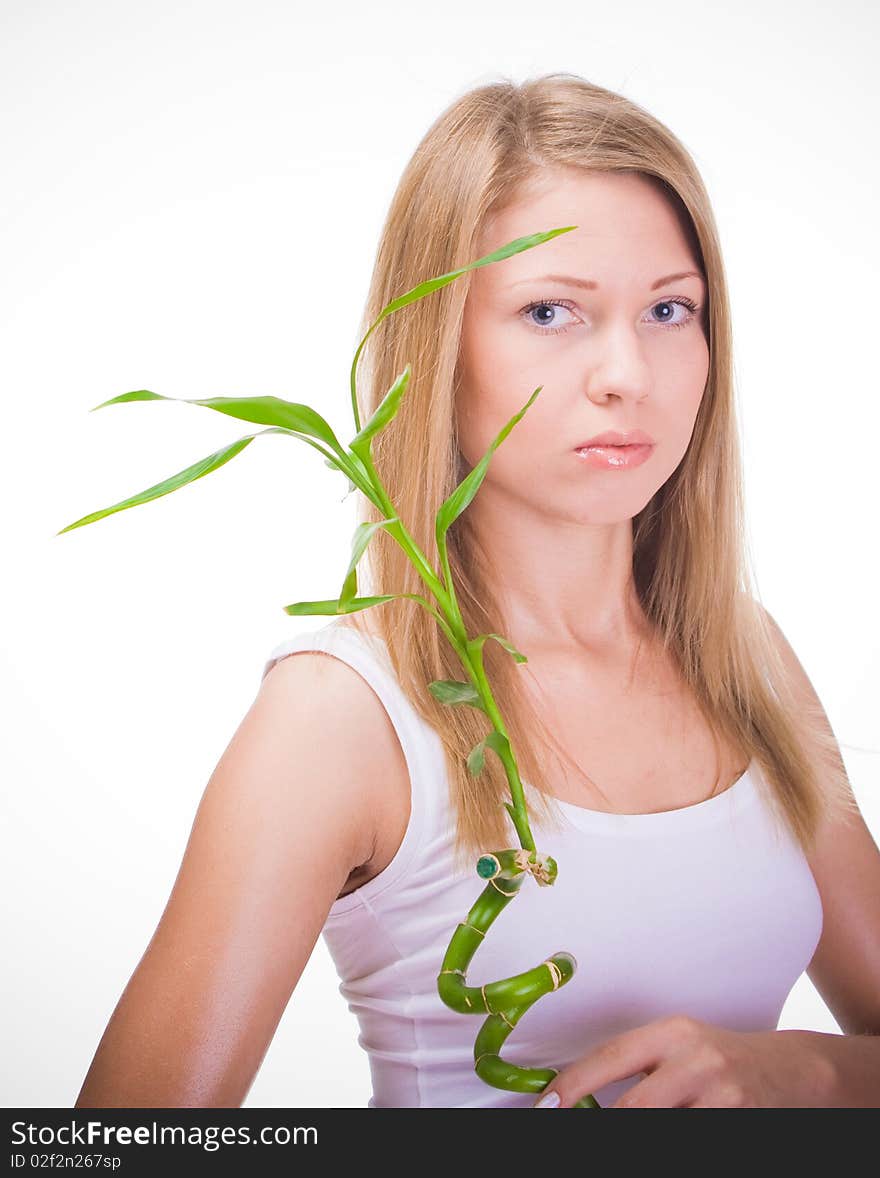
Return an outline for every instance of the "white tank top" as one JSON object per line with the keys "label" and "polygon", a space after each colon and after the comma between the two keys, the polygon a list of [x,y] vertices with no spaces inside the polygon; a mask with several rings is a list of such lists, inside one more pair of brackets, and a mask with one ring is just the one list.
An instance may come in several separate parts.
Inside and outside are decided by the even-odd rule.
{"label": "white tank top", "polygon": [[[544,831],[536,819],[530,822],[537,850],[555,857],[559,873],[553,887],[540,887],[530,877],[492,926],[467,970],[468,985],[476,986],[523,972],[563,949],[573,954],[578,967],[568,983],[538,1000],[522,1018],[502,1047],[502,1057],[519,1065],[560,1069],[620,1032],[678,1012],[735,1031],[773,1030],[793,985],[808,966],[821,936],[823,913],[817,885],[799,844],[770,813],[756,783],[760,769],[754,760],[733,786],[705,801],[682,808],[647,814],[614,814],[558,802],[567,822],[563,832]],[[287,654],[304,650],[328,651],[358,671],[382,701],[400,740],[411,782],[411,814],[400,849],[382,873],[332,904],[322,934],[340,978],[339,989],[359,1023],[359,1042],[368,1053],[373,1089],[368,1107],[530,1108],[538,1096],[493,1088],[473,1072],[473,1045],[485,1014],[471,1016],[449,1009],[439,997],[436,981],[450,938],[485,886],[475,869],[456,873],[452,859],[454,814],[449,799],[449,781],[440,737],[412,706],[397,682],[383,639],[365,636],[333,620],[319,629],[290,636],[272,650],[262,673]],[[592,1092],[605,1108],[643,1077],[643,1072]],[[509,847],[520,846],[511,823]]]}

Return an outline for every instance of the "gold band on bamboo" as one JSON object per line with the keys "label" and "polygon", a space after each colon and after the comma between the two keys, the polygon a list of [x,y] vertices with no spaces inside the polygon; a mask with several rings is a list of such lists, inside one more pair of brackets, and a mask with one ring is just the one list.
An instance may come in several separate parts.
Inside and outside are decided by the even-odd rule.
{"label": "gold band on bamboo", "polygon": [[488,1003],[487,997],[485,991],[485,983],[480,987],[486,1011],[491,1014],[496,1012],[492,1011]]}
{"label": "gold band on bamboo", "polygon": [[512,1029],[514,1029],[514,1025],[506,1016],[503,1010],[499,1010],[496,1014]]}
{"label": "gold band on bamboo", "polygon": [[448,974],[455,973],[459,974],[463,977],[465,976],[465,972],[459,968],[455,968],[451,969],[441,969],[440,974]]}
{"label": "gold band on bamboo", "polygon": [[547,965],[553,981],[553,990],[557,990],[561,983],[562,977],[561,972],[555,962],[548,959],[541,963]]}
{"label": "gold band on bamboo", "polygon": [[474,931],[478,932],[481,936],[485,936],[485,932],[463,921],[459,927],[470,928]]}
{"label": "gold band on bamboo", "polygon": [[476,1069],[483,1058],[498,1058],[497,1054],[489,1052],[490,1053],[483,1053],[475,1060],[474,1067],[476,1071]]}

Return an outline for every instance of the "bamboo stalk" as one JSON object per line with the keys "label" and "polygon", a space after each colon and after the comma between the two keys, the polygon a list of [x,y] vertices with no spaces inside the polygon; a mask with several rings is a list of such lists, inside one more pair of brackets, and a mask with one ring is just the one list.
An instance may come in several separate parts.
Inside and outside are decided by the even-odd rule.
{"label": "bamboo stalk", "polygon": [[[477,987],[467,985],[467,968],[496,918],[518,894],[527,873],[541,886],[552,886],[558,874],[555,859],[536,853],[515,756],[483,666],[483,646],[488,639],[498,641],[520,663],[528,660],[499,633],[468,637],[455,594],[446,544],[446,531],[471,502],[484,478],[492,454],[542,391],[539,385],[523,408],[506,423],[481,459],[438,510],[435,531],[442,570],[436,571],[401,521],[372,462],[371,441],[396,415],[409,382],[409,364],[397,378],[366,425],[361,427],[357,412],[355,378],[357,362],[366,340],[382,319],[472,270],[529,249],[578,226],[568,226],[520,238],[461,268],[422,283],[386,305],[356,350],[351,372],[351,397],[357,435],[346,449],[323,417],[309,406],[271,396],[202,398],[186,401],[269,427],[240,439],[140,493],[68,524],[58,535],[170,493],[223,466],[261,434],[281,433],[298,438],[324,455],[325,464],[346,474],[350,490],[359,489],[386,517],[376,523],[359,525],[353,538],[351,558],[337,598],[297,602],[283,608],[288,615],[337,615],[371,607],[399,597],[410,597],[429,611],[455,650],[467,678],[463,681],[436,681],[427,686],[447,706],[473,706],[483,711],[493,724],[490,733],[469,753],[468,768],[475,775],[482,770],[485,749],[490,747],[503,762],[513,802],[505,804],[522,847],[485,853],[477,861],[477,874],[489,882],[451,938],[436,981],[441,1001],[462,1014],[487,1014],[474,1043],[474,1069],[479,1078],[495,1088],[539,1093],[559,1072],[551,1067],[521,1067],[504,1060],[499,1051],[521,1017],[542,997],[566,984],[576,972],[576,960],[562,950],[525,972]],[[380,526],[403,548],[437,606],[420,594],[357,595],[357,563]],[[136,401],[182,400],[138,389],[118,396],[93,407]],[[601,1108],[590,1094],[571,1107]]]}

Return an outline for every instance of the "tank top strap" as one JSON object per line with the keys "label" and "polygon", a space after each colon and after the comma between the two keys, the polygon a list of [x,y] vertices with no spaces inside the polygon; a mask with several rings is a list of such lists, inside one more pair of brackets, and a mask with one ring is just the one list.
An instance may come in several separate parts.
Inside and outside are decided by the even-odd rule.
{"label": "tank top strap", "polygon": [[322,651],[340,659],[357,671],[373,690],[385,709],[398,737],[408,770],[410,785],[410,816],[402,842],[390,864],[378,875],[333,904],[331,917],[346,912],[368,901],[402,878],[431,839],[435,825],[443,820],[442,808],[446,801],[440,791],[448,788],[443,748],[438,734],[417,712],[399,685],[384,641],[377,635],[367,635],[335,620],[317,629],[297,633],[279,642],[270,652],[264,663],[261,681],[278,660],[298,651]]}

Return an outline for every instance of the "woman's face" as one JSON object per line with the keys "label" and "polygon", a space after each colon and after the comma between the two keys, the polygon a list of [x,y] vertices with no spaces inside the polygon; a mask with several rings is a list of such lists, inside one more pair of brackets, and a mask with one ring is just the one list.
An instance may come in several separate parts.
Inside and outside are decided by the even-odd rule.
{"label": "woman's face", "polygon": [[[530,193],[486,225],[477,258],[518,237],[573,224],[577,228],[514,256],[473,271],[464,315],[456,408],[459,445],[470,468],[477,464],[500,429],[542,385],[539,395],[492,456],[479,494],[525,503],[557,520],[599,524],[634,518],[677,467],[688,446],[708,375],[709,349],[701,325],[706,289],[702,276],[667,277],[700,269],[672,206],[646,179],[636,174],[581,174],[568,169],[545,169]],[[576,452],[576,447],[606,430],[644,430],[655,442],[646,461],[634,467],[605,469],[586,463]],[[576,281],[596,283],[595,289],[586,289]]]}

